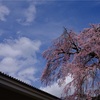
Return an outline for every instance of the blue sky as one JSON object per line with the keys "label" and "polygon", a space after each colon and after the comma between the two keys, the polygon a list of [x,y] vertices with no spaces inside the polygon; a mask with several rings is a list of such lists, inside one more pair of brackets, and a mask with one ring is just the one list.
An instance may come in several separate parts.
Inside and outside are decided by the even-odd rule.
{"label": "blue sky", "polygon": [[[55,83],[50,87],[44,87],[41,85],[40,78],[42,72],[44,67],[45,67],[45,61],[42,57],[42,52],[50,46],[51,41],[60,35],[63,31],[63,27],[65,27],[69,29],[71,29],[78,33],[84,28],[89,27],[89,24],[93,24],[100,23],[100,4],[99,0],[0,0],[0,52],[0,71],[1,71],[14,77],[34,86],[38,88],[46,91],[53,94],[53,95],[60,96],[63,86],[62,88],[58,87],[57,83]],[[65,82],[69,82],[72,79],[68,78]]]}

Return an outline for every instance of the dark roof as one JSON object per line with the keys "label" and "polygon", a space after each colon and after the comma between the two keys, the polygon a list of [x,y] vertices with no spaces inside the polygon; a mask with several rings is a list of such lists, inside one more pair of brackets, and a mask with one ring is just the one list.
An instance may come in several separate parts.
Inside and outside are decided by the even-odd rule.
{"label": "dark roof", "polygon": [[[13,78],[13,77],[1,72],[0,73],[0,84],[2,84],[11,88],[16,89],[19,91],[24,92],[32,97],[33,95],[33,97],[36,96],[40,96],[40,98],[43,98],[40,100],[61,100],[59,98],[55,96],[41,90],[37,89],[37,88],[30,85],[17,79]],[[44,98],[49,98],[47,99],[43,99]]]}

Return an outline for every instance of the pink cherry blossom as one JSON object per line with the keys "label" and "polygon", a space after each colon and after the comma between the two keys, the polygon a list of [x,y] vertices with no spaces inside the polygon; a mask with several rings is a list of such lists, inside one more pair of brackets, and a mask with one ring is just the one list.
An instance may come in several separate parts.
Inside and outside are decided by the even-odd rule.
{"label": "pink cherry blossom", "polygon": [[94,24],[89,28],[85,29],[79,34],[74,33],[76,32],[71,31],[67,31],[65,27],[62,35],[53,41],[53,43],[51,47],[49,47],[45,52],[44,50],[43,56],[46,60],[47,61],[46,66],[44,70],[42,75],[41,80],[45,85],[51,85],[52,83],[57,81],[61,86],[65,80],[67,76],[71,76],[73,80],[65,86],[62,97],[63,95],[64,100],[91,100],[93,96],[94,97],[100,95],[100,24],[94,25]]}

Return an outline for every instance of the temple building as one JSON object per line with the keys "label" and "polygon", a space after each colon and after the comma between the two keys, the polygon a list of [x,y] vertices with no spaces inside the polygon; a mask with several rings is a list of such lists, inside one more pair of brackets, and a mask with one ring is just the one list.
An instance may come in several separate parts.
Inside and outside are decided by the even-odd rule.
{"label": "temple building", "polygon": [[1,72],[0,73],[0,98],[2,98],[2,100],[8,100],[6,99],[11,100],[59,100],[61,99],[57,97],[43,91],[31,86],[32,85],[29,85],[18,80],[12,77]]}

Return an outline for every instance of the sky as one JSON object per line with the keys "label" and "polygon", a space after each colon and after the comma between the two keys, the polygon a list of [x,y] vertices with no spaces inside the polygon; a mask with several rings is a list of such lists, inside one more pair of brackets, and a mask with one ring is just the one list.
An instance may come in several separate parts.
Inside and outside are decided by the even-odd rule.
{"label": "sky", "polygon": [[[51,44],[52,41],[63,33],[63,27],[66,27],[67,29],[71,29],[77,33],[81,31],[85,28],[89,27],[90,24],[100,24],[100,1],[98,0],[0,0],[0,71],[5,73],[13,77],[44,91],[45,91],[54,95],[60,97],[63,89],[64,85],[60,88],[57,83],[52,84],[50,88],[50,86],[44,87],[41,83],[40,78],[46,63],[45,59],[43,59],[42,55],[43,51],[47,49]],[[71,81],[71,77],[67,77],[66,82],[67,83]]]}

